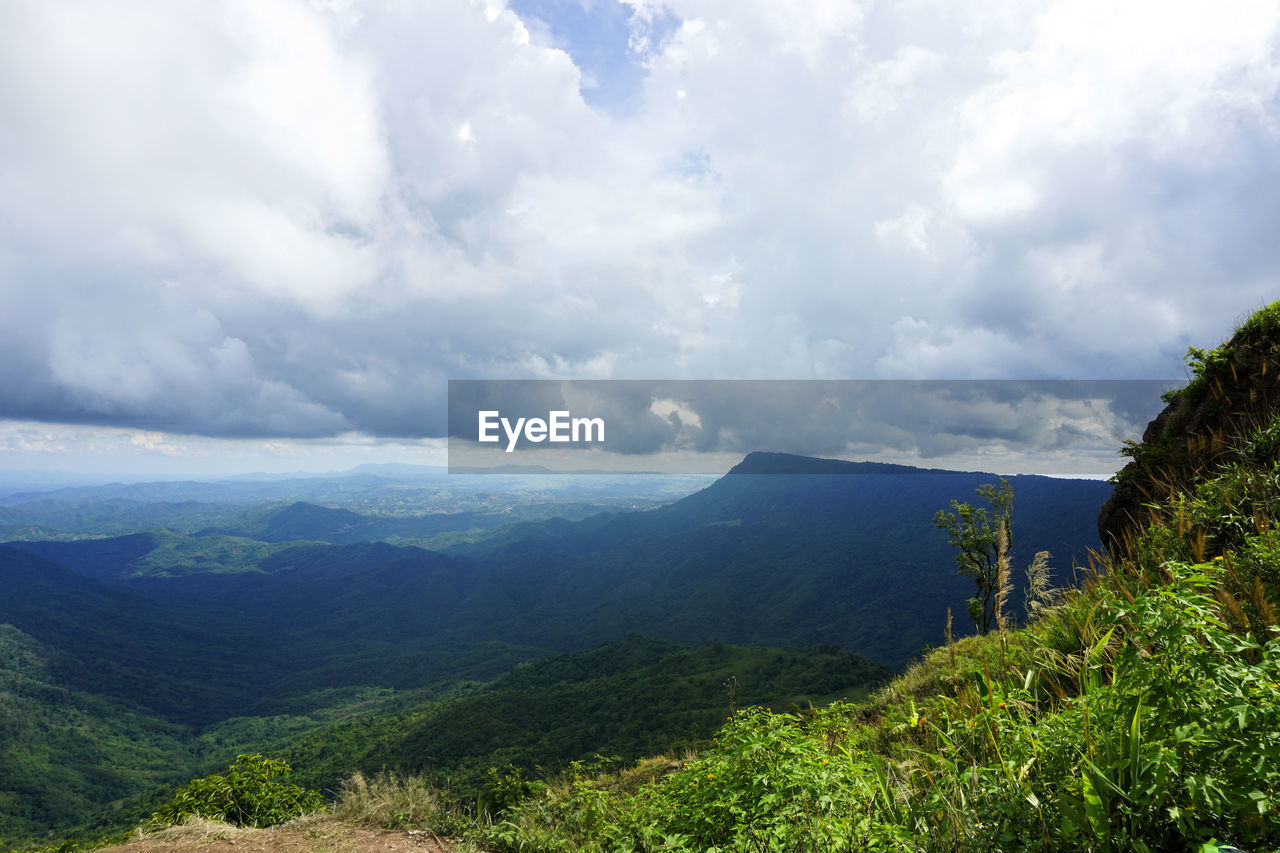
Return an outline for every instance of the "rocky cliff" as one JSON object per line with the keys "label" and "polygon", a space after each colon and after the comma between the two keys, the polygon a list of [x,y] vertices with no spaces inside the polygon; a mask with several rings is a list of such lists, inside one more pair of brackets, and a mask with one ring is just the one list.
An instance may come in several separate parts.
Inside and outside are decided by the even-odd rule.
{"label": "rocky cliff", "polygon": [[1210,351],[1191,347],[1187,360],[1194,377],[1186,387],[1167,396],[1168,405],[1146,428],[1142,441],[1125,451],[1134,458],[1118,475],[1116,488],[1097,516],[1100,539],[1113,554],[1123,551],[1132,535],[1144,528],[1151,518],[1150,504],[1167,498],[1188,485],[1197,475],[1237,458],[1265,456],[1272,461],[1280,456],[1280,427],[1274,428],[1275,436],[1260,435],[1280,416],[1280,302],[1273,303],[1250,316],[1226,343]]}

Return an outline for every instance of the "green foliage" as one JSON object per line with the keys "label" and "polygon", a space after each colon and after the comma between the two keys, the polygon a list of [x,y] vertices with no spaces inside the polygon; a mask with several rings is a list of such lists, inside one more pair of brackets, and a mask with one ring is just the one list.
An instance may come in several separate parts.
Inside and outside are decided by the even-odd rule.
{"label": "green foliage", "polygon": [[645,789],[619,822],[619,840],[632,849],[715,850],[864,850],[877,835],[881,841],[887,834],[871,820],[878,791],[873,760],[853,755],[844,741],[845,707],[837,705],[811,714],[775,714],[765,708],[748,709],[734,716],[722,729],[714,746],[668,779]]}
{"label": "green foliage", "polygon": [[1230,371],[1237,352],[1238,345],[1241,340],[1271,334],[1280,328],[1280,301],[1276,301],[1256,311],[1240,323],[1230,338],[1218,346],[1208,350],[1189,345],[1185,361],[1191,373],[1192,379],[1184,388],[1170,391],[1163,395],[1166,402],[1171,402],[1176,399],[1197,400],[1202,396],[1207,386],[1214,381],[1225,377]]}
{"label": "green foliage", "polygon": [[[1114,665],[1113,682],[1083,707],[1092,709],[1095,721],[1092,755],[1085,755],[1078,772],[1082,799],[1092,790],[1097,802],[1083,802],[1088,824],[1077,823],[1095,839],[1120,847],[1141,842],[1156,850],[1166,843],[1197,841],[1229,833],[1249,844],[1280,838],[1280,813],[1275,799],[1280,790],[1280,645],[1233,634],[1217,614],[1220,604],[1211,594],[1221,570],[1210,564],[1194,567],[1170,566],[1175,580],[1138,597],[1132,604],[1116,603],[1113,621],[1127,628],[1127,643]],[[1106,819],[1103,825],[1090,809]]]}
{"label": "green foliage", "polygon": [[[733,715],[707,750],[629,796],[619,791],[615,778],[574,771],[565,783],[523,792],[497,822],[475,832],[485,843],[502,850],[739,850],[1136,851],[1176,850],[1226,837],[1251,849],[1274,849],[1280,837],[1280,645],[1233,633],[1219,616],[1220,564],[1169,564],[1170,580],[1130,599],[1104,592],[1088,608],[1069,603],[1048,613],[1042,621],[1069,624],[1087,612],[1090,625],[1077,625],[1078,656],[1036,655],[1039,650],[1058,652],[1052,630],[1020,635],[1029,648],[1004,672],[983,664],[976,674],[961,676],[957,690],[890,708],[870,723],[858,707],[839,704],[803,712],[774,713],[760,706]],[[994,635],[974,643],[995,646],[1001,639]]]}
{"label": "green foliage", "polygon": [[322,808],[325,802],[319,792],[283,782],[278,778],[289,773],[290,766],[281,759],[265,758],[258,754],[241,754],[225,773],[196,779],[179,789],[171,800],[160,808],[151,818],[151,825],[156,827],[174,825],[193,815],[243,826],[262,827],[274,825]]}
{"label": "green foliage", "polygon": [[186,746],[187,730],[120,703],[58,684],[57,671],[63,661],[58,653],[10,625],[0,623],[0,849],[6,849],[6,840],[44,837],[51,827],[63,828],[84,822],[99,803],[117,801],[116,814],[129,818],[135,805],[131,800],[162,785],[192,776]]}
{"label": "green foliage", "polygon": [[607,790],[595,776],[616,763],[616,759],[596,755],[591,761],[573,761],[566,776],[545,787],[538,793],[507,808],[492,821],[477,828],[472,835],[488,847],[501,850],[570,852],[571,851],[602,851],[602,835],[615,836],[618,796]]}
{"label": "green foliage", "polygon": [[459,798],[483,798],[487,809],[497,814],[529,792],[522,789],[536,767],[557,771],[602,751],[631,762],[659,751],[679,752],[710,740],[726,713],[725,681],[736,677],[741,701],[801,704],[837,697],[858,699],[890,676],[889,670],[830,646],[805,649],[754,648],[723,644],[691,649],[647,637],[629,636],[592,650],[526,663],[492,684],[401,713],[357,716],[300,738],[281,750],[306,784],[327,789],[355,769],[370,774],[386,768],[427,776]]}
{"label": "green foliage", "polygon": [[488,811],[494,815],[500,815],[516,808],[522,802],[545,792],[547,786],[542,782],[525,778],[523,771],[509,762],[501,768],[490,767],[487,771],[489,781],[485,804]]}
{"label": "green foliage", "polygon": [[976,593],[968,602],[968,612],[981,634],[987,633],[993,626],[999,590],[999,538],[1003,529],[1008,543],[1012,543],[1012,507],[1015,493],[1008,479],[1002,477],[997,484],[982,484],[974,492],[986,501],[990,508],[978,507],[952,499],[952,512],[941,510],[934,516],[934,524],[947,533],[949,545],[957,549],[956,560],[959,574],[975,581]]}

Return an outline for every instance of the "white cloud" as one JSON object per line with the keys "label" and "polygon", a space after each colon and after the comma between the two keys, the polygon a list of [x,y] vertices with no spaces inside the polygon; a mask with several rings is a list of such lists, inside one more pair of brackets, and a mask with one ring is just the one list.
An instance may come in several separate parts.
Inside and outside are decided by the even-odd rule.
{"label": "white cloud", "polygon": [[136,480],[157,476],[226,475],[253,472],[324,472],[345,470],[360,464],[394,462],[441,467],[447,464],[446,443],[442,438],[412,441],[378,440],[362,434],[339,434],[325,439],[221,439],[148,430],[42,424],[0,419],[0,473],[14,469],[91,472]]}
{"label": "white cloud", "polygon": [[1025,214],[1040,204],[1063,157],[1080,156],[1106,168],[1110,152],[1125,146],[1138,146],[1152,161],[1196,162],[1221,150],[1222,142],[1253,122],[1275,123],[1268,110],[1280,81],[1280,67],[1272,56],[1280,7],[1270,2],[1243,2],[1230,4],[1142,2],[1120,4],[1088,0],[1053,5],[1036,22],[1029,43],[994,55],[989,62],[999,79],[964,98],[961,116],[963,136],[949,179],[952,201],[964,216],[981,221]]}
{"label": "white cloud", "polygon": [[878,62],[859,72],[850,83],[846,92],[847,106],[859,120],[878,123],[890,114],[908,109],[929,76],[937,72],[943,64],[943,58],[937,53],[912,44],[901,48],[889,59]]}
{"label": "white cloud", "polygon": [[[633,110],[613,116],[583,100],[584,77],[571,56],[531,30],[499,0],[404,3],[391,0],[223,0],[194,7],[132,0],[103,4],[22,0],[0,7],[0,331],[0,415],[228,435],[423,434],[439,429],[446,377],[570,375],[636,377],[1129,376],[1177,374],[1186,343],[1212,344],[1238,316],[1276,293],[1280,197],[1275,4],[949,3],[634,1],[631,51],[649,72]],[[657,43],[646,27],[669,14],[682,23]]]}

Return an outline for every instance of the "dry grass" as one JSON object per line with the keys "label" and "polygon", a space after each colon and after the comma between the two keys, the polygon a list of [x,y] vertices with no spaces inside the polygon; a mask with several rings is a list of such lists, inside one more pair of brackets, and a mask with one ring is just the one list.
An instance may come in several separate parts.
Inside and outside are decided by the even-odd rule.
{"label": "dry grass", "polygon": [[224,840],[233,841],[254,831],[249,828],[241,827],[221,821],[207,819],[196,814],[186,818],[182,823],[156,830],[149,830],[139,827],[130,840],[139,842],[143,841],[178,844],[205,844],[212,841]]}
{"label": "dry grass", "polygon": [[682,761],[659,755],[642,760],[633,766],[619,771],[606,779],[606,788],[633,796],[643,786],[678,770],[689,759]]}
{"label": "dry grass", "polygon": [[332,812],[333,818],[353,825],[384,828],[401,827],[434,827],[446,823],[452,808],[445,803],[437,788],[420,776],[384,771],[369,780],[358,771],[341,783]]}
{"label": "dry grass", "polygon": [[260,829],[238,827],[194,817],[183,824],[151,832],[139,832],[125,844],[103,850],[98,853],[242,853],[247,850],[262,853],[484,853],[473,845],[444,838],[423,830],[391,830],[357,827],[335,819],[326,812],[317,812],[277,826]]}

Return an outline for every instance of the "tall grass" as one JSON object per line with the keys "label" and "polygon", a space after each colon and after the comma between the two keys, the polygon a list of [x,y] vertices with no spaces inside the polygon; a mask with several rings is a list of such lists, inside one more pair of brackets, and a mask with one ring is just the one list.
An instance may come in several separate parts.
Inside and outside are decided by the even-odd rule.
{"label": "tall grass", "polygon": [[421,776],[385,771],[370,778],[357,771],[342,782],[336,792],[331,810],[335,819],[361,826],[381,828],[404,828],[425,829],[444,835],[457,834],[471,825],[472,819],[456,801],[442,794],[438,787]]}

